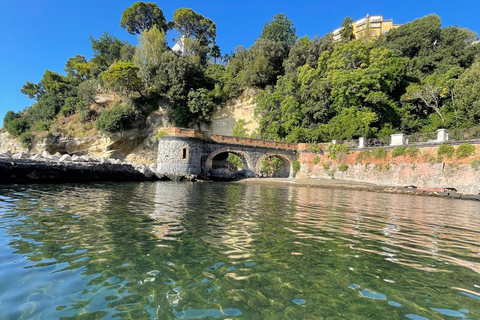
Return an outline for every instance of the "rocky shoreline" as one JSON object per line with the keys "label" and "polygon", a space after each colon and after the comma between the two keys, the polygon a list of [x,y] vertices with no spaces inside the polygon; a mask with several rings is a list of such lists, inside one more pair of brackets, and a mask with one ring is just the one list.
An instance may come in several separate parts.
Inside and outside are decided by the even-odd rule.
{"label": "rocky shoreline", "polygon": [[25,183],[57,183],[80,182],[89,182],[112,181],[120,182],[133,181],[152,181],[164,178],[157,176],[154,170],[148,166],[129,163],[117,159],[93,158],[88,156],[52,155],[45,151],[40,154],[36,154],[21,152],[12,154],[10,151],[0,152],[0,184]]}

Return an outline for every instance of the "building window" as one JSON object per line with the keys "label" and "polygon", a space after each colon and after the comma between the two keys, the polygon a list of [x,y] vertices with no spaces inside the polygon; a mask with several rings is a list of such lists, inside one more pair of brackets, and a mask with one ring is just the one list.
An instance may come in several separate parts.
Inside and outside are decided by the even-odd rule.
{"label": "building window", "polygon": [[182,159],[187,159],[187,149],[185,148],[183,148],[182,153]]}
{"label": "building window", "polygon": [[376,30],[373,30],[372,32],[372,36],[376,36],[377,34],[376,35]]}

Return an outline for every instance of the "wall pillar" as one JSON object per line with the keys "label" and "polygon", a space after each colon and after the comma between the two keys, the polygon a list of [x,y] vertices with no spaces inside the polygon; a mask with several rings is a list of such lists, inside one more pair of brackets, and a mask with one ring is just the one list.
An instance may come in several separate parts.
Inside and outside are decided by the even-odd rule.
{"label": "wall pillar", "polygon": [[441,143],[445,142],[449,140],[448,133],[446,129],[438,129],[437,132],[437,142]]}
{"label": "wall pillar", "polygon": [[391,141],[390,146],[401,146],[405,144],[405,135],[402,133],[398,134],[392,134],[391,137]]}
{"label": "wall pillar", "polygon": [[358,146],[359,149],[365,148],[365,137],[360,137],[358,141],[359,141]]}

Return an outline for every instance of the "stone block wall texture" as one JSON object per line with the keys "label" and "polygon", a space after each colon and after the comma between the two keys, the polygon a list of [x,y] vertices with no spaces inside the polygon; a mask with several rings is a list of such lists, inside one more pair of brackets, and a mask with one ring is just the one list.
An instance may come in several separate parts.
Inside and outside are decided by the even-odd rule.
{"label": "stone block wall texture", "polygon": [[[420,154],[413,158],[406,156],[391,157],[393,148],[389,148],[386,159],[376,159],[372,156],[359,162],[355,159],[361,150],[353,151],[346,155],[342,155],[336,160],[328,159],[328,153],[322,154],[317,154],[310,152],[300,152],[299,157],[301,169],[297,176],[303,178],[314,178],[335,179],[376,184],[388,186],[404,186],[411,185],[428,188],[454,188],[463,193],[480,194],[480,169],[471,164],[480,159],[480,144],[475,144],[475,155],[464,158],[456,158],[455,154],[451,159],[444,155],[439,160],[437,154],[438,146],[430,147],[420,147]],[[347,165],[346,171],[340,171],[341,164],[345,164],[342,169]],[[375,148],[368,148],[369,152]]]}
{"label": "stone block wall texture", "polygon": [[[186,175],[200,175],[202,167],[201,165],[202,147],[202,142],[195,139],[180,137],[173,137],[167,136],[160,139],[159,142],[156,172],[160,174],[181,176]],[[186,159],[183,158],[183,149],[186,149]]]}

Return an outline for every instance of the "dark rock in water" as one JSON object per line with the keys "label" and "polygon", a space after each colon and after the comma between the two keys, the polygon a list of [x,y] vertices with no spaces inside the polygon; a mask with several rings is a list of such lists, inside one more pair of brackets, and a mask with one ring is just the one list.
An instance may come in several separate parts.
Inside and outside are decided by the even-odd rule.
{"label": "dark rock in water", "polygon": [[453,188],[444,188],[444,192],[457,192],[457,189]]}
{"label": "dark rock in water", "polygon": [[29,159],[14,159],[4,158],[0,160],[0,184],[21,183],[49,183],[72,182],[114,181],[139,181],[158,180],[157,176],[151,174],[151,170],[144,168],[140,170],[129,164],[120,164],[89,162],[74,162],[41,161]]}

